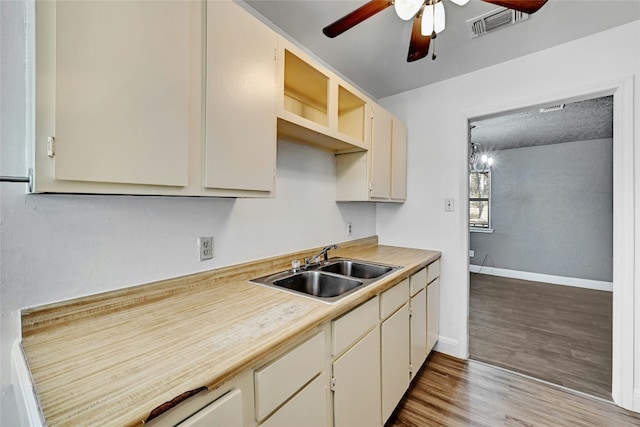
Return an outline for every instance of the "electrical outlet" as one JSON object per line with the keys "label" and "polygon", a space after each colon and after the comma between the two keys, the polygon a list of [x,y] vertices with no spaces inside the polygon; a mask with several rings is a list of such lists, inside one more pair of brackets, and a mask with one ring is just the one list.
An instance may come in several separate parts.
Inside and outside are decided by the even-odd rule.
{"label": "electrical outlet", "polygon": [[353,223],[349,222],[347,224],[347,235],[350,236],[352,235],[352,224]]}
{"label": "electrical outlet", "polygon": [[474,250],[469,250],[469,257],[472,258],[476,255],[475,254]]}
{"label": "electrical outlet", "polygon": [[198,239],[199,253],[199,257],[200,261],[209,260],[213,258],[213,237],[209,236],[210,237],[199,237]]}

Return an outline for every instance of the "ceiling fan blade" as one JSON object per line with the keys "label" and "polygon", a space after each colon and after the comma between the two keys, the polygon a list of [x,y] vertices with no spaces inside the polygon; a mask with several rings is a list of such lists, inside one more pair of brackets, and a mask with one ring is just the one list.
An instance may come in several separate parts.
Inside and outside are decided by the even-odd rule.
{"label": "ceiling fan blade", "polygon": [[412,62],[424,58],[428,53],[431,37],[422,35],[421,31],[422,11],[414,17],[410,42],[408,54],[407,58],[407,62]]}
{"label": "ceiling fan blade", "polygon": [[323,29],[323,33],[328,37],[332,38],[337,36],[374,15],[392,5],[394,3],[389,0],[372,0],[357,9],[334,22]]}
{"label": "ceiling fan blade", "polygon": [[532,14],[539,10],[548,0],[483,0],[483,1],[519,11],[530,14]]}

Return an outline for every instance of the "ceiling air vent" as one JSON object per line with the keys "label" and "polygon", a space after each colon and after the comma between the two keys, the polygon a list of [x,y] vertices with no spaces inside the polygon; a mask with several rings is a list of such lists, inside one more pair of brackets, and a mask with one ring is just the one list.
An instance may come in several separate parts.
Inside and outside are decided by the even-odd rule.
{"label": "ceiling air vent", "polygon": [[565,106],[565,104],[559,104],[557,105],[556,105],[540,108],[539,111],[541,113],[545,113],[562,110]]}
{"label": "ceiling air vent", "polygon": [[529,15],[526,13],[505,8],[500,8],[466,21],[469,31],[470,38],[476,38],[503,27],[518,23],[528,19]]}

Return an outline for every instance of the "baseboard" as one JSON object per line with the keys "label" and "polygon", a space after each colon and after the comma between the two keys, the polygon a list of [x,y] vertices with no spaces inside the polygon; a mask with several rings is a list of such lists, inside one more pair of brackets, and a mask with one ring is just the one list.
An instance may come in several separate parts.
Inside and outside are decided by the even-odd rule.
{"label": "baseboard", "polygon": [[635,389],[633,395],[633,406],[632,410],[635,412],[640,413],[640,389]]}
{"label": "baseboard", "polygon": [[566,286],[572,286],[582,288],[613,292],[613,282],[600,281],[578,278],[567,277],[520,271],[474,265],[469,265],[470,272],[503,277],[532,281],[548,283]]}
{"label": "baseboard", "polygon": [[435,346],[434,345],[434,350],[439,352],[444,353],[453,357],[460,358],[459,351],[458,341],[447,337],[439,336],[438,340]]}

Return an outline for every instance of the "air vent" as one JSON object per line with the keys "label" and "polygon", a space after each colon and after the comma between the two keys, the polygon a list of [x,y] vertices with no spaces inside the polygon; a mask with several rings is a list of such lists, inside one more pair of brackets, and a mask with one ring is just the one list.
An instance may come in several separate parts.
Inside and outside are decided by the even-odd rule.
{"label": "air vent", "polygon": [[557,105],[556,105],[540,108],[539,111],[541,113],[545,113],[562,110],[565,106],[565,104],[559,104]]}
{"label": "air vent", "polygon": [[471,39],[484,35],[501,28],[521,22],[528,19],[529,15],[526,13],[505,8],[500,8],[466,21],[469,30],[469,34]]}

